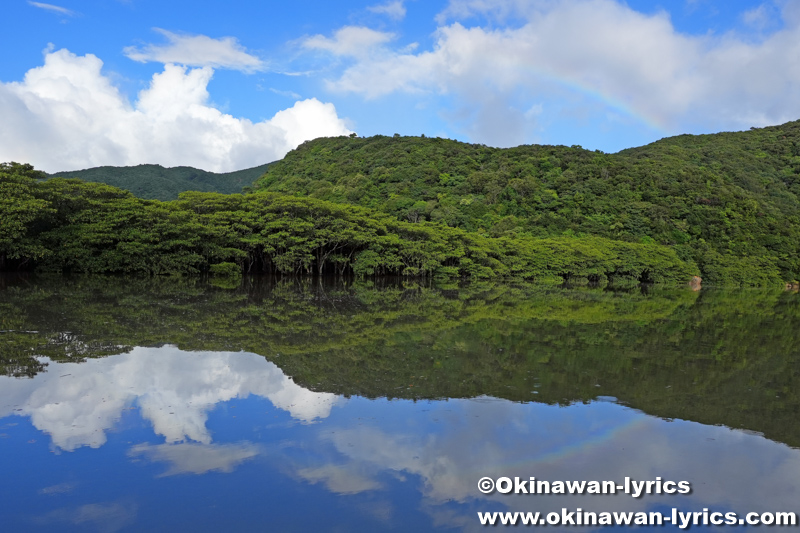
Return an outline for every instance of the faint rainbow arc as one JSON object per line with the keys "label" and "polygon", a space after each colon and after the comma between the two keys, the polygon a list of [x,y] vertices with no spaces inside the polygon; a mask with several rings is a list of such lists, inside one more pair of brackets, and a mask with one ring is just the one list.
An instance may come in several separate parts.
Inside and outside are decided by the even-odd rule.
{"label": "faint rainbow arc", "polygon": [[665,136],[669,134],[668,128],[664,121],[658,117],[652,116],[637,110],[632,105],[596,88],[588,83],[566,75],[559,75],[540,69],[528,68],[528,72],[544,80],[589,97],[603,104],[639,121],[648,127]]}

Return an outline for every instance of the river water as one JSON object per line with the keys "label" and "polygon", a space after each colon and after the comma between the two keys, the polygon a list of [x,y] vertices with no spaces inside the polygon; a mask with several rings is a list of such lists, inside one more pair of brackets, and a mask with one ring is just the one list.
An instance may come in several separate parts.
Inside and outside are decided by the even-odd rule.
{"label": "river water", "polygon": [[[650,513],[695,512],[746,513],[799,512],[800,446],[800,308],[797,294],[765,291],[612,290],[483,284],[428,286],[392,281],[345,284],[247,279],[237,288],[217,287],[202,280],[95,277],[4,277],[0,282],[0,511],[5,531],[481,531],[479,512],[553,512],[569,523],[564,513]],[[531,476],[557,490],[557,481],[619,486],[614,494],[529,494]],[[625,480],[684,483],[688,489],[668,494],[652,483],[650,494],[625,494]],[[519,478],[516,491],[480,492],[479,479]],[[596,531],[601,525],[568,527]]]}

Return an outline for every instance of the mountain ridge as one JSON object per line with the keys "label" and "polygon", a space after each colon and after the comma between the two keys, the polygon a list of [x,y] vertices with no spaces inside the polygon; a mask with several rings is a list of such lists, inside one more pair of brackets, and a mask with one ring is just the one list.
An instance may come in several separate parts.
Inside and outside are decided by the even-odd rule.
{"label": "mountain ridge", "polygon": [[216,173],[188,166],[165,167],[159,164],[143,164],[131,166],[104,166],[72,171],[49,173],[48,177],[78,178],[90,182],[105,183],[131,192],[136,196],[143,199],[174,200],[178,198],[179,193],[187,191],[216,192],[227,194],[240,193],[265,172],[272,163],[256,166],[256,167],[223,173]]}

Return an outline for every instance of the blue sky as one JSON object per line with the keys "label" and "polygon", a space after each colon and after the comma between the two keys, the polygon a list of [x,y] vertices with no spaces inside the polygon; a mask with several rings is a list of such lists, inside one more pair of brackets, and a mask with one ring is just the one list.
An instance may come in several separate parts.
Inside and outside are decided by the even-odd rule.
{"label": "blue sky", "polygon": [[0,138],[0,161],[27,161],[47,171],[145,163],[189,165],[216,171],[231,171],[275,160],[306,139],[327,135],[424,134],[501,147],[534,143],[574,145],[611,152],[681,133],[706,133],[777,124],[800,117],[800,0],[677,0],[673,2],[598,0],[395,0],[322,2],[301,0],[291,2],[235,1],[220,3],[142,0],[5,0],[1,9],[6,23],[0,37],[0,115],[6,119]]}

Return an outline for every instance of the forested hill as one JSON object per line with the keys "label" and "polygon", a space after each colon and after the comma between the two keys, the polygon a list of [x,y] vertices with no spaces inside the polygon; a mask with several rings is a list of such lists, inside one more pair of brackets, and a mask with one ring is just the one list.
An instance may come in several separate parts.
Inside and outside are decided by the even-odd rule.
{"label": "forested hill", "polygon": [[270,164],[228,173],[216,173],[185,166],[166,168],[160,165],[145,164],[136,166],[120,167],[106,166],[75,171],[54,173],[49,177],[77,178],[90,182],[105,183],[131,192],[136,196],[144,199],[173,200],[178,198],[178,194],[185,191],[217,192],[226,194],[241,193],[244,187],[249,186],[258,178],[266,172]]}
{"label": "forested hill", "polygon": [[435,221],[492,237],[515,236],[595,235],[621,241],[664,244],[673,247],[681,258],[695,261],[707,281],[748,283],[747,277],[757,272],[789,281],[800,278],[800,120],[777,126],[743,132],[667,138],[643,147],[610,154],[575,147],[534,145],[500,149],[436,138],[399,137],[325,138],[307,142],[273,165],[256,184],[257,189],[370,207],[409,222]]}
{"label": "forested hill", "polygon": [[[393,136],[323,138],[308,142],[269,166],[247,194],[197,192],[208,173],[185,168],[133,167],[146,171],[184,173],[189,183],[178,199],[165,202],[141,198],[163,195],[135,190],[138,197],[110,185],[66,178],[48,178],[26,164],[0,163],[0,270],[30,269],[69,272],[169,273],[236,272],[347,276],[400,275],[409,277],[555,279],[621,283],[644,281],[685,284],[696,273],[711,285],[772,285],[800,280],[800,121],[783,125],[737,133],[676,137],[613,154],[561,146],[522,146],[505,150],[438,139]],[[124,175],[95,169],[96,175],[82,174],[84,180],[107,181]],[[218,176],[239,177],[247,185],[246,171]]]}

